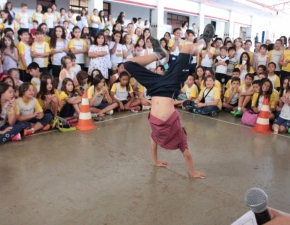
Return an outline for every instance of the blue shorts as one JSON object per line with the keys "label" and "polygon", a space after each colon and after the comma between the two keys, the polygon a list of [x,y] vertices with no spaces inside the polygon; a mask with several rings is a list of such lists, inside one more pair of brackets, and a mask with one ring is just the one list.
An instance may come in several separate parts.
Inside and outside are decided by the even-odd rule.
{"label": "blue shorts", "polygon": [[278,117],[274,122],[274,124],[278,124],[277,125],[285,127],[287,131],[290,127],[290,120],[286,120],[280,117]]}
{"label": "blue shorts", "polygon": [[101,104],[97,106],[93,106],[93,108],[96,108],[101,110],[105,108],[110,105],[112,104],[109,103],[101,103]]}

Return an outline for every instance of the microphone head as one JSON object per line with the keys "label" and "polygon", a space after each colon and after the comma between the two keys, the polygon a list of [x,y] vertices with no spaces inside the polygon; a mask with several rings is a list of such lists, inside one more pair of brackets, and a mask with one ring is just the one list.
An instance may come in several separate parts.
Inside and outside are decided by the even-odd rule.
{"label": "microphone head", "polygon": [[261,189],[257,188],[251,188],[253,189],[248,190],[246,194],[245,195],[245,201],[248,207],[255,213],[259,213],[263,212],[267,209],[268,205],[268,197],[266,193]]}

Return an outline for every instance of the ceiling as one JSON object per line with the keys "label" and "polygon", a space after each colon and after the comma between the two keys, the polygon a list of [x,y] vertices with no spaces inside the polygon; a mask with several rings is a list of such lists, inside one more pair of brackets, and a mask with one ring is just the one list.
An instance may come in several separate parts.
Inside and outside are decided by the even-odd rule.
{"label": "ceiling", "polygon": [[280,0],[244,0],[244,2],[251,2],[258,5],[268,8],[277,12],[282,12],[288,14],[290,14],[290,1]]}

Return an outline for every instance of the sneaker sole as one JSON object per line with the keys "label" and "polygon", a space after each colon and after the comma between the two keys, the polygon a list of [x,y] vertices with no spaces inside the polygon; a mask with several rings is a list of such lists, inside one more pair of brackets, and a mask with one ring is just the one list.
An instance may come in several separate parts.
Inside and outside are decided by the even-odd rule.
{"label": "sneaker sole", "polygon": [[160,54],[164,57],[166,57],[166,52],[161,46],[158,40],[154,38],[151,36],[150,37],[150,42],[151,42],[153,47],[153,51]]}
{"label": "sneaker sole", "polygon": [[215,34],[215,29],[213,25],[211,24],[207,24],[205,28],[204,29],[202,38],[208,43],[208,41],[209,43],[214,36]]}

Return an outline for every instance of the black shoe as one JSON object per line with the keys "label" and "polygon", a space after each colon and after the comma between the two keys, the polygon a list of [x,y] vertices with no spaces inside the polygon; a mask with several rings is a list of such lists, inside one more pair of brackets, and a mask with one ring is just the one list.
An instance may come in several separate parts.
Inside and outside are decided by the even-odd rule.
{"label": "black shoe", "polygon": [[215,111],[211,112],[211,116],[214,117],[218,116],[217,115],[217,113],[218,112]]}
{"label": "black shoe", "polygon": [[205,28],[204,29],[202,37],[205,41],[207,43],[209,43],[211,41],[215,34],[215,29],[213,25],[211,24],[207,24]]}
{"label": "black shoe", "polygon": [[158,59],[160,60],[166,57],[166,50],[164,50],[161,46],[159,42],[160,41],[156,39],[151,36],[150,37],[150,42],[151,42],[153,47],[153,51],[158,55]]}
{"label": "black shoe", "polygon": [[187,105],[186,107],[185,105],[185,110],[189,112],[193,113],[193,107],[191,105]]}

